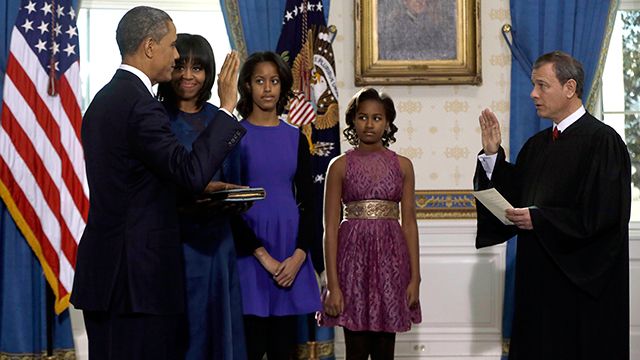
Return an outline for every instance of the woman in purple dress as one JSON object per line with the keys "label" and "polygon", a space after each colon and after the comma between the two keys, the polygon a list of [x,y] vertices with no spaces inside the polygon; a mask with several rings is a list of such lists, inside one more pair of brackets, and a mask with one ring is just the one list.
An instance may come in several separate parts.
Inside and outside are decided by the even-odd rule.
{"label": "woman in purple dress", "polygon": [[[329,166],[326,183],[325,200],[325,259],[327,275],[327,290],[324,301],[324,313],[319,314],[320,324],[328,326],[343,326],[344,330],[347,359],[389,359],[394,359],[395,333],[409,330],[412,324],[421,322],[419,295],[420,274],[418,256],[418,239],[414,197],[414,173],[411,161],[386,148],[394,141],[397,128],[393,123],[396,113],[391,97],[370,88],[361,90],[350,101],[346,114],[347,127],[344,131],[345,137],[355,148],[334,159]],[[341,223],[341,211],[344,205],[344,219]],[[398,220],[401,214],[402,225]]]}
{"label": "woman in purple dress", "polygon": [[252,54],[241,68],[238,84],[240,98],[237,108],[244,119],[240,122],[248,131],[240,142],[241,184],[253,187],[263,187],[266,191],[266,199],[256,202],[244,215],[245,221],[255,235],[254,246],[239,251],[238,264],[243,301],[245,331],[248,359],[261,359],[266,352],[269,359],[287,359],[291,357],[296,343],[296,315],[312,313],[321,308],[318,285],[308,252],[312,232],[313,212],[312,183],[309,147],[305,137],[297,128],[278,119],[291,95],[292,75],[288,65],[276,54],[271,51]]}

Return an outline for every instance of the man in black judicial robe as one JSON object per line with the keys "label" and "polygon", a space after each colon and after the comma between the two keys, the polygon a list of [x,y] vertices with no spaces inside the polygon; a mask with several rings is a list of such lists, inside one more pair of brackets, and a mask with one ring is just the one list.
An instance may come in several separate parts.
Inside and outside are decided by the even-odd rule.
{"label": "man in black judicial robe", "polygon": [[581,63],[566,54],[556,51],[542,56],[535,62],[532,74],[533,89],[531,95],[539,116],[553,121],[553,126],[534,135],[525,143],[514,165],[506,161],[497,117],[486,108],[479,119],[482,132],[483,151],[478,157],[474,186],[477,190],[495,187],[516,208],[507,210],[506,217],[516,225],[504,225],[477,201],[478,220],[476,244],[478,248],[499,244],[518,234],[515,279],[515,309],[509,359],[529,359],[542,360],[629,359],[629,280],[628,225],[630,214],[630,161],[626,146],[615,130],[596,119],[584,110],[581,99],[584,76]]}

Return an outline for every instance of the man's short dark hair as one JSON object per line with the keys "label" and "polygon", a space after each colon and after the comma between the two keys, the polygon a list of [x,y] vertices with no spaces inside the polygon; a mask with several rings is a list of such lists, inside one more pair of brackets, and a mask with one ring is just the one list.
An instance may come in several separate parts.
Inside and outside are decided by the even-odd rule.
{"label": "man's short dark hair", "polygon": [[564,85],[568,80],[573,79],[576,83],[576,94],[578,98],[582,98],[584,82],[584,72],[582,64],[577,60],[568,54],[558,50],[540,56],[533,65],[534,70],[539,68],[544,65],[549,63],[553,64],[555,74],[561,85]]}
{"label": "man's short dark hair", "polygon": [[138,6],[128,11],[119,22],[116,32],[116,39],[120,52],[122,56],[133,54],[144,39],[149,37],[158,43],[168,32],[168,22],[172,21],[171,17],[162,10],[145,6]]}

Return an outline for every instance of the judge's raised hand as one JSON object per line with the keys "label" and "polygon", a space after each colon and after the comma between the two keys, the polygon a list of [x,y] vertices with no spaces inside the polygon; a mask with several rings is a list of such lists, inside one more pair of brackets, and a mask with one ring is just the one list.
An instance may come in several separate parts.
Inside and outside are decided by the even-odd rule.
{"label": "judge's raised hand", "polygon": [[481,113],[479,117],[479,122],[481,130],[483,150],[486,155],[492,155],[498,152],[499,147],[501,144],[501,135],[499,122],[495,114],[490,109],[486,108]]}
{"label": "judge's raised hand", "polygon": [[227,55],[218,75],[218,93],[220,100],[220,106],[231,113],[232,113],[235,108],[237,100],[237,81],[239,65],[240,62],[238,53],[236,51],[232,51]]}
{"label": "judge's raised hand", "polygon": [[506,209],[506,218],[512,222],[520,229],[529,230],[533,229],[529,208],[514,208],[512,209]]}

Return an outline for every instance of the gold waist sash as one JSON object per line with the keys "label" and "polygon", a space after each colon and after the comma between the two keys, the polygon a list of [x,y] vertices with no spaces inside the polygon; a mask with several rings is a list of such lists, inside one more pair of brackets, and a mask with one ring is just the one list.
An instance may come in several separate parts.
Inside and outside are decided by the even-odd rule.
{"label": "gold waist sash", "polygon": [[384,200],[364,200],[351,202],[344,205],[344,219],[399,219],[399,204],[396,202]]}

